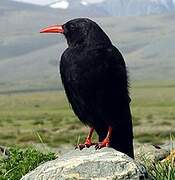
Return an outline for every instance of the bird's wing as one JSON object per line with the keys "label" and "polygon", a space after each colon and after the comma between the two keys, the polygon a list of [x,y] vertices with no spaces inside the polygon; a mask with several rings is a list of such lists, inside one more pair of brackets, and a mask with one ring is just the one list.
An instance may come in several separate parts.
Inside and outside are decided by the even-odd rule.
{"label": "bird's wing", "polygon": [[[118,49],[113,46],[112,48],[107,49],[105,53],[102,55],[100,55],[103,59],[102,63],[99,66],[96,72],[99,73],[98,85],[98,86],[102,86],[101,90],[103,91],[103,90],[109,93],[109,98],[111,94],[111,96],[114,96],[122,97],[125,99],[126,98],[129,102],[130,100],[128,93],[128,82],[127,71],[125,63],[123,57],[119,51]],[[127,96],[125,98],[124,97],[124,96]]]}
{"label": "bird's wing", "polygon": [[130,103],[130,98],[128,92],[128,87],[127,72],[123,57],[122,56],[118,50],[114,47],[105,51],[103,55],[100,55],[103,60],[96,70],[96,75],[98,78],[96,82],[96,90],[95,88],[96,94],[96,109],[98,113],[98,114],[102,114],[105,119],[116,119],[117,114],[116,116],[117,111],[120,111],[122,107],[128,107],[129,101]]}
{"label": "bird's wing", "polygon": [[[74,112],[83,123],[88,125],[91,126],[91,122],[90,121],[92,118],[91,116],[90,118],[91,104],[90,106],[91,99],[86,96],[88,96],[88,92],[86,93],[87,86],[86,82],[87,81],[81,80],[81,78],[82,72],[79,72],[80,74],[78,77],[79,79],[77,80],[76,78],[77,74],[76,74],[77,72],[78,74],[77,69],[75,74],[74,73],[73,71],[75,71],[74,69],[68,69],[71,67],[71,63],[72,59],[68,59],[71,57],[66,57],[64,53],[61,58],[60,70],[62,82],[64,86],[65,92],[67,96],[68,100],[71,105],[71,106],[74,111]],[[84,85],[79,86],[80,83],[84,84]],[[74,80],[73,80],[74,78],[76,79]],[[89,118],[89,121],[86,121],[88,120]],[[88,98],[88,103],[87,101]],[[68,67],[69,65],[70,67]],[[78,81],[82,81],[80,82]],[[83,81],[83,83],[82,82]]]}

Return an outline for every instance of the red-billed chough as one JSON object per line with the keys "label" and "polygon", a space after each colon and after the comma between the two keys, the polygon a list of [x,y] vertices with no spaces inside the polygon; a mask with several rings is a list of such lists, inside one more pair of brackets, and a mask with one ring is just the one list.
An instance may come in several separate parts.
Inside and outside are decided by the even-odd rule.
{"label": "red-billed chough", "polygon": [[133,135],[131,114],[129,105],[130,101],[128,90],[128,83],[127,72],[124,60],[121,54],[117,48],[113,46],[109,38],[101,28],[96,23],[89,19],[85,18],[79,18],[71,20],[63,25],[56,25],[45,28],[41,30],[41,33],[62,33],[66,38],[68,44],[68,48],[64,52],[61,57],[60,68],[61,77],[67,97],[75,113],[82,122],[90,127],[90,132],[84,144],[80,144],[77,146],[81,149],[95,144],[91,140],[92,134],[95,129],[99,137],[99,143],[96,143],[95,149],[99,149],[103,147],[109,146],[128,155],[133,158],[134,157],[133,148]]}

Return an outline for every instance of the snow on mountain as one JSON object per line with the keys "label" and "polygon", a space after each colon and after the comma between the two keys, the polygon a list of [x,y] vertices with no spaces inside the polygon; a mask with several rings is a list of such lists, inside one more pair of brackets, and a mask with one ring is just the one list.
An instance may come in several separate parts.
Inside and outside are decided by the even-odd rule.
{"label": "snow on mountain", "polygon": [[[20,2],[33,4],[38,5],[48,5],[53,8],[68,8],[69,4],[70,3],[66,0],[12,0],[15,1]],[[84,5],[88,5],[92,4],[101,3],[105,1],[108,1],[106,0],[80,0],[80,4]]]}
{"label": "snow on mountain", "polygon": [[141,15],[147,15],[151,14],[168,12],[175,11],[175,0],[12,0],[15,1],[26,3],[28,3],[45,6],[50,6],[51,8],[72,9],[78,9],[83,11],[85,7],[86,8],[97,8],[99,12],[100,11],[105,12],[105,14],[107,14],[115,16],[120,16]]}
{"label": "snow on mountain", "polygon": [[19,2],[32,4],[44,6],[45,5],[49,5],[51,3],[55,2],[55,0],[13,0],[11,1],[15,1]]}
{"label": "snow on mountain", "polygon": [[67,9],[69,6],[69,2],[65,0],[61,0],[61,1],[54,3],[49,6],[52,8],[56,8]]}
{"label": "snow on mountain", "polygon": [[101,3],[107,0],[81,0],[81,2],[80,0],[81,4],[85,5],[96,4]]}

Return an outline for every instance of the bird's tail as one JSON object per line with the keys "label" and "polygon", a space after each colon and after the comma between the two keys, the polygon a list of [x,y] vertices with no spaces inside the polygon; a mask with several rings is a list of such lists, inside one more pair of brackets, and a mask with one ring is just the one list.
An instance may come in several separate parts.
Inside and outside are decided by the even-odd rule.
{"label": "bird's tail", "polygon": [[[127,127],[121,129],[125,132],[121,132],[120,129],[113,129],[112,134],[111,143],[110,141],[110,146],[115,149],[126,154],[132,158],[134,158],[133,140],[133,136],[132,129],[130,129],[126,130]],[[125,129],[126,131],[123,130]]]}

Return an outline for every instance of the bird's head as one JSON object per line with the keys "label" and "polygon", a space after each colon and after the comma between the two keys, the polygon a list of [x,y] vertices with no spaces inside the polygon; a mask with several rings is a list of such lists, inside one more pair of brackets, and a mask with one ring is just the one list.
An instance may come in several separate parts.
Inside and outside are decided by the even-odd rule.
{"label": "bird's head", "polygon": [[78,19],[73,19],[62,25],[56,25],[50,26],[41,30],[40,33],[60,33],[64,34],[67,40],[68,46],[77,46],[81,45],[92,46],[100,45],[103,46],[107,46],[111,44],[110,40],[103,30],[93,21],[89,19],[85,18],[76,18]]}

